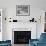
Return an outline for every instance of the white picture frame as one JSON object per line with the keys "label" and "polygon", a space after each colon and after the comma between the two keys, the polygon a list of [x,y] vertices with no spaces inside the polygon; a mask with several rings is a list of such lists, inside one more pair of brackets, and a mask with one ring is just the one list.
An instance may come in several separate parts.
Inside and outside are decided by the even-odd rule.
{"label": "white picture frame", "polygon": [[19,16],[29,16],[30,14],[30,5],[16,5],[16,15]]}

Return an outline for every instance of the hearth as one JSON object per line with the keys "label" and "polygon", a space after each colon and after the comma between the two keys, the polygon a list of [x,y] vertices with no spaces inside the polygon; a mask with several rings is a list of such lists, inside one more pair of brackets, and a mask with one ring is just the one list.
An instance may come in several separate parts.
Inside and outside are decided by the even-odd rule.
{"label": "hearth", "polygon": [[29,43],[29,39],[31,39],[31,31],[14,31],[14,44],[28,44]]}

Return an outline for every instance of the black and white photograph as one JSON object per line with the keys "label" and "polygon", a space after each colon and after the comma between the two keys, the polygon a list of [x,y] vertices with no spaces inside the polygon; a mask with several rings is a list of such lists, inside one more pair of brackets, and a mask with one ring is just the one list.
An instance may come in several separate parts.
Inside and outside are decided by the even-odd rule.
{"label": "black and white photograph", "polygon": [[29,16],[30,14],[30,5],[16,5],[16,15],[19,16]]}

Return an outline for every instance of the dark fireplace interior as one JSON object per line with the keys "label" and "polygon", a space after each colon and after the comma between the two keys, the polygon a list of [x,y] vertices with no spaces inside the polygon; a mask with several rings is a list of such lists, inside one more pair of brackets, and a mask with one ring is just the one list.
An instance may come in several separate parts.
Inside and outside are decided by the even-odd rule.
{"label": "dark fireplace interior", "polygon": [[31,31],[14,31],[14,44],[28,44],[29,43],[29,39],[31,39]]}

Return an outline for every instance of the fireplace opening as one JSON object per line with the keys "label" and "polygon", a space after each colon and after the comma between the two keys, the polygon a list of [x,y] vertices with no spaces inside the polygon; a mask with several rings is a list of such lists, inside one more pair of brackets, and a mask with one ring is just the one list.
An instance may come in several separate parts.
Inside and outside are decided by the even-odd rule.
{"label": "fireplace opening", "polygon": [[14,31],[14,44],[28,44],[29,43],[29,39],[31,39],[31,31]]}

